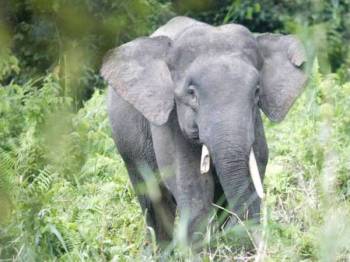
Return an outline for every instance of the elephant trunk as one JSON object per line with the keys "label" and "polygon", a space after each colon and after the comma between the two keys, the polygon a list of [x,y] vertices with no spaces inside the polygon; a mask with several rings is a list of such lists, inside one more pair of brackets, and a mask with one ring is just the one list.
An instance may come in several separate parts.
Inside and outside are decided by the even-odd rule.
{"label": "elephant trunk", "polygon": [[210,136],[211,138],[206,145],[209,149],[210,154],[226,198],[230,206],[230,209],[243,219],[247,218],[251,218],[259,212],[260,200],[263,196],[263,192],[262,185],[252,145],[254,140],[253,132],[254,130],[252,125],[251,128],[238,128],[238,126],[230,128],[225,132],[218,129],[215,131],[215,135]]}

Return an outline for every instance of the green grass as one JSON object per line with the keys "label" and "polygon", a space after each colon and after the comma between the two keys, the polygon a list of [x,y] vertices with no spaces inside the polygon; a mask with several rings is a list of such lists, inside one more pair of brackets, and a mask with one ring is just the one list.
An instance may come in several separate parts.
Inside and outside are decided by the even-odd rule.
{"label": "green grass", "polygon": [[[146,239],[144,218],[129,183],[126,171],[110,136],[110,130],[105,108],[105,92],[97,91],[78,113],[74,111],[71,99],[63,95],[64,91],[55,77],[50,75],[46,78],[20,86],[10,85],[0,88],[0,208],[0,258],[6,261],[102,261],[106,260],[121,261],[151,261],[161,258],[155,245]],[[261,227],[265,248],[264,257],[266,261],[345,261],[350,259],[350,83],[341,84],[336,75],[320,76],[316,63],[309,85],[282,123],[274,124],[265,119],[270,155],[265,183],[266,197],[263,207],[263,219]],[[234,259],[253,260],[255,255],[237,248],[237,240],[229,236],[211,232],[207,234],[203,252],[199,256],[202,261],[230,261]],[[195,259],[195,255],[179,244],[169,254],[167,260],[186,261]]]}

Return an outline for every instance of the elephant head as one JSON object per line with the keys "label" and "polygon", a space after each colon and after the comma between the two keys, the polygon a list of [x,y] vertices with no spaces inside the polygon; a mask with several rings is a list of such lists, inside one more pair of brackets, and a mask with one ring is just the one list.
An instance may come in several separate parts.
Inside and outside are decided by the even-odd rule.
{"label": "elephant head", "polygon": [[[114,50],[106,57],[101,73],[118,94],[143,114],[153,126],[161,126],[167,123],[170,113],[174,111],[183,136],[192,144],[205,146],[203,152],[202,173],[207,172],[209,163],[208,159],[209,153],[227,199],[233,202],[242,197],[246,197],[246,185],[253,181],[258,195],[262,197],[262,188],[253,148],[256,134],[257,124],[261,124],[259,108],[273,121],[281,121],[285,116],[306,83],[306,77],[301,68],[305,60],[302,46],[294,36],[273,34],[254,35],[243,26],[232,24],[214,27],[188,19],[187,21],[171,27],[168,31],[162,28],[150,37],[139,38]],[[252,179],[248,178],[251,173]]]}

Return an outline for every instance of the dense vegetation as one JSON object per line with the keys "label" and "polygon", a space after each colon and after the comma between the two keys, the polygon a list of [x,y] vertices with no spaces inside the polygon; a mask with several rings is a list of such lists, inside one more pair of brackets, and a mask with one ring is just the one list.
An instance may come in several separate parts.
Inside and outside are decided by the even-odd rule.
{"label": "dense vegetation", "polygon": [[[350,59],[350,1],[248,1],[210,0],[200,1],[134,0],[130,1],[90,0],[68,1],[12,0],[0,4],[0,223],[0,260],[40,261],[61,260],[65,261],[88,260],[156,260],[160,256],[154,243],[146,239],[144,220],[128,180],[121,158],[116,154],[105,109],[105,86],[97,73],[104,53],[107,49],[140,35],[144,35],[177,14],[185,14],[213,24],[240,22],[256,32],[271,31],[298,34],[304,41],[310,57],[309,69],[311,78],[308,86],[283,123],[276,125],[265,119],[270,151],[270,156],[265,185],[267,196],[263,209],[262,229],[265,243],[265,256],[268,261],[295,260],[350,260],[350,79],[349,71]],[[216,233],[207,235],[204,250],[199,256],[206,261],[240,259],[245,260],[254,259],[254,255],[235,247],[235,239],[230,236]],[[191,258],[191,252],[179,243],[166,254],[174,260]]]}

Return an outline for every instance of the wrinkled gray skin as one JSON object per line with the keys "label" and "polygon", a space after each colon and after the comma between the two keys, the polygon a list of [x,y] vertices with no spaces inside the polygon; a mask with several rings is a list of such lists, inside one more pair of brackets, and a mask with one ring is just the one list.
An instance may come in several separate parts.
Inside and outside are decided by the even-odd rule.
{"label": "wrinkled gray skin", "polygon": [[[171,241],[176,208],[181,218],[188,219],[188,237],[193,238],[194,232],[201,231],[207,222],[208,215],[213,208],[212,203],[224,197],[229,209],[238,215],[242,220],[251,219],[259,222],[260,202],[251,180],[248,167],[249,153],[253,146],[260,173],[263,180],[268,158],[268,151],[259,108],[273,121],[281,121],[285,116],[305,84],[306,78],[300,67],[305,61],[303,49],[298,41],[292,36],[269,34],[254,35],[245,27],[235,24],[231,24],[215,27],[184,17],[177,17],[168,22],[149,37],[139,38],[109,52],[100,71],[109,84],[108,109],[115,142],[124,161],[141,206],[147,217],[147,224],[154,228],[158,241]],[[208,146],[212,159],[211,170],[207,175],[200,174],[200,160],[202,143]],[[140,185],[155,178],[158,183],[161,196],[156,197],[157,189],[142,190]]]}

